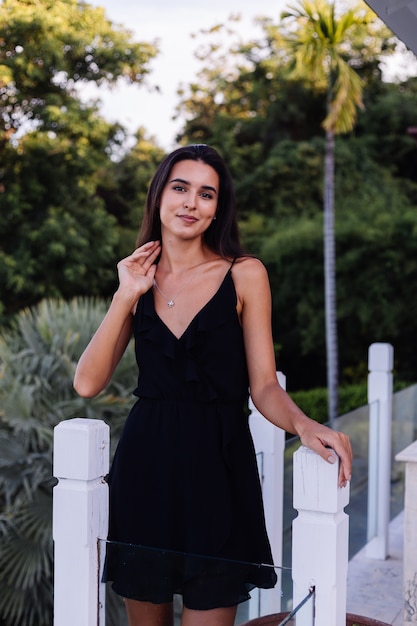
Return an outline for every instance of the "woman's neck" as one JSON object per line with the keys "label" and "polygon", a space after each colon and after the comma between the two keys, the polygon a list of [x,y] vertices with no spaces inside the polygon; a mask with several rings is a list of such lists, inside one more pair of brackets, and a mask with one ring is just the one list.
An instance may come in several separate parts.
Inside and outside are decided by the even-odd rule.
{"label": "woman's neck", "polygon": [[190,241],[177,243],[164,241],[162,245],[162,250],[160,259],[158,265],[158,271],[167,274],[180,274],[185,271],[192,269],[214,258],[214,253],[207,248],[201,241],[195,242]]}

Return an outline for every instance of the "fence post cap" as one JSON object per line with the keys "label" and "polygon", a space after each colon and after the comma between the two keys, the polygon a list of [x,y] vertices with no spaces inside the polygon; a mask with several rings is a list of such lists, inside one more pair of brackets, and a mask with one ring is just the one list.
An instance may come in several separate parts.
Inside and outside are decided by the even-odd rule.
{"label": "fence post cap", "polygon": [[109,427],[105,422],[101,420],[82,418],[61,421],[54,429],[54,450],[53,473],[56,478],[66,478],[78,480],[93,480],[107,474],[109,469],[109,446],[110,442]]}
{"label": "fence post cap", "polygon": [[369,371],[391,371],[393,368],[394,354],[394,350],[392,345],[388,343],[373,343],[369,346],[368,353],[368,363]]}
{"label": "fence post cap", "polygon": [[415,441],[398,453],[396,454],[395,459],[396,461],[405,462],[417,463],[417,441]]}
{"label": "fence post cap", "polygon": [[294,454],[293,469],[294,474],[293,505],[295,509],[321,512],[326,513],[336,513],[342,510],[349,502],[349,485],[343,488],[338,488],[338,475],[339,463],[330,464],[316,453],[305,446],[301,446]]}

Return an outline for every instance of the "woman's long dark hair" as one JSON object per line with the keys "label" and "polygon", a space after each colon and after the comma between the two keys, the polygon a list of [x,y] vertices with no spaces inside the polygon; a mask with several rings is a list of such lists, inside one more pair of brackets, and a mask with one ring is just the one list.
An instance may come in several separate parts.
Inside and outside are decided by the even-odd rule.
{"label": "woman's long dark hair", "polygon": [[161,240],[161,226],[159,210],[159,205],[162,193],[174,164],[184,160],[200,161],[212,167],[219,176],[219,192],[216,218],[204,233],[203,240],[210,249],[223,257],[235,258],[245,254],[240,242],[236,213],[236,203],[232,179],[229,171],[225,163],[216,150],[204,144],[197,144],[179,148],[164,158],[156,170],[148,190],[143,221],[136,243],[138,247],[151,240]]}

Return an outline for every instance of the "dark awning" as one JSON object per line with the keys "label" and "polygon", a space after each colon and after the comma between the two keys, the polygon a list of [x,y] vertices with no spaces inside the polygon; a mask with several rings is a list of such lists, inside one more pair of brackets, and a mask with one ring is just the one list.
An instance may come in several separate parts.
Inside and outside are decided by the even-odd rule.
{"label": "dark awning", "polygon": [[417,0],[366,0],[368,4],[379,17],[407,47],[417,55]]}

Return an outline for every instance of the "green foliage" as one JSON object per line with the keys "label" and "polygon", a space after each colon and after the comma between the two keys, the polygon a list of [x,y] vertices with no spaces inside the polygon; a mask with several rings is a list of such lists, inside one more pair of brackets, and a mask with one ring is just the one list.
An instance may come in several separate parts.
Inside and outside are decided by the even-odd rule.
{"label": "green foliage", "polygon": [[[417,364],[413,351],[417,309],[411,291],[417,279],[417,221],[411,183],[407,186],[372,161],[363,144],[355,138],[338,141],[336,153],[337,172],[336,183],[338,213],[336,220],[337,272],[338,280],[338,317],[341,367],[343,384],[359,380],[354,372],[366,358],[368,346],[375,341],[390,341],[395,347],[397,376],[405,380],[415,380]],[[286,373],[292,389],[324,386],[324,330],[322,224],[321,210],[317,199],[315,214],[264,220],[261,216],[244,222],[242,232],[269,269],[273,296],[273,323],[275,340],[281,345],[278,356],[278,367]]]}
{"label": "green foliage", "polygon": [[370,11],[365,9],[363,5],[345,10],[341,15],[337,15],[334,3],[323,0],[301,0],[282,14],[283,22],[289,21],[290,25],[284,39],[291,52],[290,72],[293,77],[308,81],[314,88],[326,96],[327,114],[322,123],[327,132],[344,133],[351,131],[356,121],[357,108],[362,106],[362,98],[364,82],[355,69],[349,62],[351,56],[349,48],[352,32],[356,31],[359,38],[364,39],[368,32]]}
{"label": "green foliage", "polygon": [[[291,391],[289,393],[291,397],[302,410],[310,417],[321,423],[327,423],[328,419],[328,393],[326,388],[314,388],[314,389]],[[367,385],[366,381],[367,373],[367,364],[364,362],[363,373],[361,380],[365,382],[341,386],[339,390],[339,416],[343,416],[352,411],[367,404]],[[409,385],[403,381],[399,381],[394,384],[394,391],[399,391]]]}
{"label": "green foliage", "polygon": [[7,321],[13,313],[46,297],[71,297],[75,295],[109,296],[114,288],[114,266],[123,232],[118,231],[118,217],[107,210],[98,190],[112,164],[111,157],[119,152],[125,136],[120,125],[106,123],[100,116],[96,106],[83,104],[78,89],[83,84],[115,84],[119,79],[143,84],[149,71],[149,64],[157,51],[153,44],[136,43],[129,31],[110,22],[102,9],[76,0],[4,0],[0,5],[0,150],[2,155],[0,173],[0,279],[2,285],[0,319]]}
{"label": "green foliage", "polygon": [[[136,80],[145,80],[155,48],[143,43],[126,57],[118,45],[134,46],[130,33],[107,22],[101,10],[71,2],[9,2],[0,4],[0,85],[3,107],[2,161],[0,171],[0,321],[9,323],[14,312],[45,297],[71,297],[78,294],[109,297],[115,287],[114,265],[133,248],[148,182],[164,153],[140,128],[135,146],[120,159],[124,130],[101,119],[94,106],[82,105],[73,86],[95,79],[113,81],[119,71],[107,65],[113,34],[123,61],[118,67],[123,76],[126,58],[136,63]],[[292,388],[320,387],[325,384],[322,227],[323,162],[324,146],[321,123],[327,113],[324,94],[303,79],[289,78],[292,57],[285,43],[289,24],[265,18],[259,20],[262,31],[258,40],[242,40],[238,23],[218,24],[198,36],[201,71],[192,85],[182,85],[178,110],[184,121],[180,142],[204,141],[212,144],[225,156],[236,184],[242,236],[249,252],[259,255],[267,265],[273,289],[273,321],[279,368],[286,372]],[[343,384],[361,380],[367,349],[372,340],[394,342],[398,376],[415,381],[417,366],[413,351],[417,314],[411,289],[415,281],[416,236],[414,215],[417,204],[417,148],[406,128],[415,125],[417,79],[391,84],[381,82],[380,55],[390,54],[395,40],[387,38],[386,29],[372,18],[364,39],[362,29],[352,29],[342,53],[364,82],[364,110],[360,110],[354,132],[337,138],[335,183],[338,287],[339,347]],[[34,47],[44,50],[49,65],[38,69],[41,74],[38,92],[27,68],[35,64]],[[65,49],[64,22],[70,13],[71,52]],[[91,52],[87,44],[91,22],[98,37]],[[52,29],[50,20],[60,21]],[[87,59],[80,61],[83,48]]]}
{"label": "green foliage", "polygon": [[122,258],[134,248],[138,230],[142,220],[148,186],[157,167],[165,155],[164,151],[156,146],[146,135],[144,129],[139,129],[136,135],[136,143],[123,158],[109,166],[99,182],[97,192],[104,202],[107,213],[115,217],[118,225],[120,238],[116,258]]}
{"label": "green foliage", "polygon": [[68,302],[44,300],[34,309],[20,312],[12,329],[1,334],[0,341],[0,584],[0,617],[2,626],[49,626],[52,622],[53,572],[52,519],[52,443],[54,426],[62,420],[79,416],[102,419],[111,425],[113,447],[117,441],[121,426],[132,403],[131,392],[135,385],[136,368],[133,349],[128,349],[107,389],[94,399],[88,401],[77,396],[71,386],[77,361],[105,313],[105,302],[78,299]]}
{"label": "green foliage", "polygon": [[359,114],[355,135],[362,139],[363,143],[372,159],[382,166],[390,168],[393,175],[406,179],[407,178],[417,182],[417,153],[415,139],[408,134],[408,129],[416,126],[416,118],[417,78],[413,77],[401,83],[379,83],[377,98],[372,94],[366,95],[365,99],[366,109]]}
{"label": "green foliage", "polygon": [[[206,141],[216,146],[227,160],[235,180],[241,219],[240,226],[248,250],[262,257],[270,274],[274,301],[273,320],[275,340],[280,344],[278,362],[295,389],[325,385],[325,366],[322,229],[323,163],[324,145],[320,123],[326,112],[322,94],[308,87],[305,81],[289,79],[288,71],[292,59],[283,43],[282,26],[265,19],[262,23],[265,36],[257,41],[243,42],[230,24],[213,28],[203,34],[204,41],[197,54],[205,62],[195,83],[181,89],[179,110],[186,118],[180,141]],[[412,122],[416,99],[414,79],[398,86],[381,83],[379,64],[380,54],[393,50],[386,29],[372,19],[365,30],[353,28],[342,52],[365,82],[364,102],[367,108],[359,113],[357,130],[336,142],[336,219],[340,358],[343,383],[360,380],[368,346],[373,341],[393,341],[397,358],[397,375],[410,380],[416,379],[417,365],[411,349],[416,328],[412,320],[416,313],[410,291],[414,276],[415,241],[413,215],[417,201],[416,188],[411,181],[417,177],[417,169],[404,164],[417,162],[417,150],[405,130]],[[395,282],[384,285],[387,256],[395,257],[398,270],[392,276]],[[125,160],[127,179],[134,181],[135,163]],[[406,231],[409,235],[406,245],[393,245]],[[218,36],[227,32],[229,38],[221,40]],[[139,180],[133,185],[140,190]],[[395,178],[401,173],[401,183]]]}
{"label": "green foliage", "polygon": [[129,31],[113,24],[107,18],[103,8],[72,0],[3,0],[0,6],[0,92],[2,103],[1,111],[2,127],[0,131],[1,136],[5,133],[8,137],[30,119],[48,127],[54,121],[49,119],[48,112],[52,115],[78,98],[74,86],[79,82],[114,83],[121,77],[131,82],[142,82],[149,70],[149,61],[157,52],[152,44],[134,42]]}
{"label": "green foliage", "polygon": [[[65,144],[68,139],[50,138],[36,132],[28,135],[21,140],[22,153],[11,155],[9,171],[4,176],[7,193],[0,195],[0,229],[1,233],[0,262],[0,275],[3,288],[2,297],[6,313],[11,313],[47,297],[71,297],[74,293],[97,295],[110,292],[114,284],[113,260],[119,235],[115,229],[116,220],[105,212],[102,201],[95,196],[92,175],[83,166],[87,161],[98,160],[97,147],[89,145],[85,157],[83,143],[87,143],[88,134],[79,142],[76,138],[69,150]],[[94,133],[94,119],[90,119],[89,129]]]}
{"label": "green foliage", "polygon": [[[288,25],[283,22],[276,24],[266,18],[259,21],[264,33],[257,41],[242,42],[232,23],[200,33],[201,43],[196,54],[204,63],[195,83],[181,89],[178,111],[186,120],[180,138],[181,142],[207,142],[218,148],[227,161],[236,184],[240,213],[244,221],[255,213],[272,214],[313,213],[316,200],[321,208],[323,193],[323,145],[316,140],[322,136],[321,122],[326,117],[326,100],[322,91],[303,78],[295,79],[291,72],[293,57],[287,45],[289,37]],[[390,54],[393,46],[388,43],[388,32],[378,20],[365,18],[361,28],[352,23],[350,35],[345,42],[341,42],[338,50],[373,91],[375,83],[380,82],[379,59],[382,54]],[[363,6],[357,16],[359,21],[364,19]],[[228,37],[221,40],[220,35],[227,33]]]}
{"label": "green foliage", "polygon": [[252,218],[254,206],[258,213],[278,219],[284,219],[316,215],[320,209],[322,201],[323,155],[323,146],[321,141],[296,141],[288,139],[279,142],[272,148],[267,157],[255,165],[253,171],[237,184],[237,192],[243,207],[248,207],[247,212],[244,208],[241,213],[243,219],[248,215]]}
{"label": "green foliage", "polygon": [[[317,388],[313,389],[290,392],[291,397],[304,412],[310,417],[321,423],[327,423],[328,419],[328,402],[327,398],[328,394],[327,389],[323,388]],[[366,383],[340,387],[339,392],[339,415],[341,416],[362,406],[367,404],[367,388]]]}

